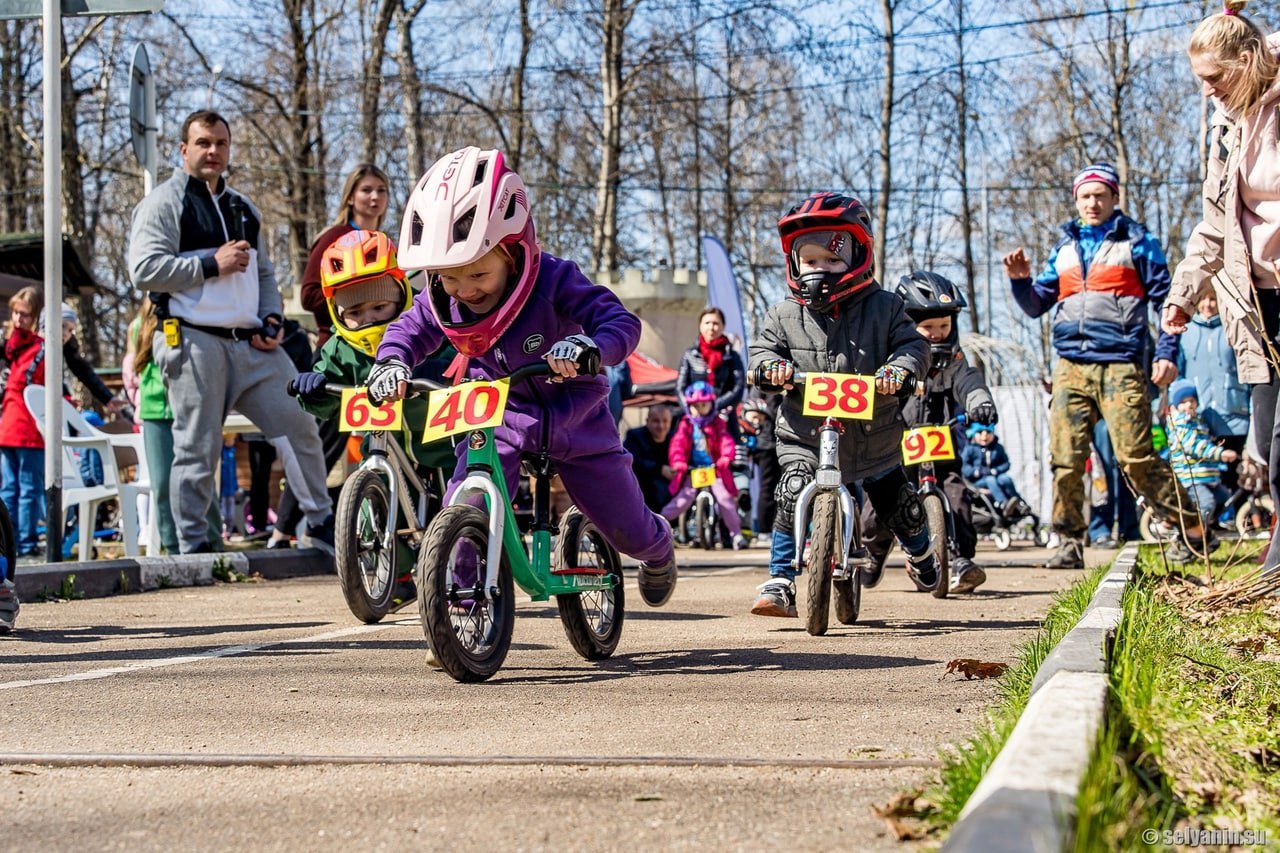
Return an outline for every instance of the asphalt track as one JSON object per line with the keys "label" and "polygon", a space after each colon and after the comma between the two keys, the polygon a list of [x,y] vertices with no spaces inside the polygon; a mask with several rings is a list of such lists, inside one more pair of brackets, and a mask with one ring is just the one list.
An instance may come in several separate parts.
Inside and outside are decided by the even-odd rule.
{"label": "asphalt track", "polygon": [[657,611],[642,606],[628,570],[628,614],[618,654],[601,664],[582,661],[567,644],[553,603],[522,603],[505,669],[484,685],[462,685],[426,665],[421,628],[413,608],[366,627],[348,614],[334,576],[185,588],[62,603],[24,603],[17,633],[0,639],[0,802],[4,802],[3,850],[148,850],[529,849],[902,849],[871,808],[930,779],[943,746],[961,741],[979,724],[994,684],[945,674],[946,662],[960,656],[1002,662],[1035,631],[1052,595],[1079,574],[1038,569],[1048,552],[1015,545],[1009,552],[981,551],[990,581],[975,595],[941,601],[913,592],[897,559],[882,586],[866,593],[860,623],[811,638],[799,621],[753,617],[748,611],[767,553],[681,551],[683,573],[673,601]]}

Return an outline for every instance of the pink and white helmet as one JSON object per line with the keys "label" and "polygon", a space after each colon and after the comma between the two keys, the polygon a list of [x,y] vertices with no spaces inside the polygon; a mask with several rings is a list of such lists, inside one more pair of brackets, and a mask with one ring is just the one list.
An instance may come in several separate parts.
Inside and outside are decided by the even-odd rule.
{"label": "pink and white helmet", "polygon": [[[400,234],[398,258],[402,269],[427,269],[430,309],[451,343],[463,356],[476,357],[488,351],[519,315],[536,281],[541,254],[529,208],[525,187],[521,177],[508,167],[501,151],[466,147],[440,158],[421,178],[409,197]],[[511,258],[515,270],[499,305],[481,318],[464,318],[446,294],[435,271],[465,266],[479,259],[498,246]]]}

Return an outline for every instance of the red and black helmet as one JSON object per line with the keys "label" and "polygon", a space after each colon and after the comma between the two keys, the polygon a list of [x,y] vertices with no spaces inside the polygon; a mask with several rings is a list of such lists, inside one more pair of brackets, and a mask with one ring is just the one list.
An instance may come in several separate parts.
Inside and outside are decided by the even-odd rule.
{"label": "red and black helmet", "polygon": [[[787,267],[787,284],[797,301],[818,311],[827,311],[836,304],[869,285],[875,278],[873,251],[874,241],[870,215],[858,198],[821,191],[812,195],[792,208],[779,220],[778,227]],[[832,239],[826,248],[848,261],[845,272],[813,272],[801,273],[794,249],[798,237],[832,231]]]}

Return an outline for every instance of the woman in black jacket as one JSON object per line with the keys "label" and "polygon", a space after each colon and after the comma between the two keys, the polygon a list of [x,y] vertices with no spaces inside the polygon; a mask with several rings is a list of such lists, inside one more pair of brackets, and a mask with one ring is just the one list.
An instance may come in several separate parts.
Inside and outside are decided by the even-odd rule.
{"label": "woman in black jacket", "polygon": [[682,406],[686,387],[696,382],[708,382],[716,392],[715,410],[727,416],[730,432],[736,441],[739,437],[739,427],[734,409],[743,399],[745,387],[745,367],[741,356],[732,346],[728,338],[724,335],[725,319],[723,312],[718,307],[707,307],[699,314],[699,340],[683,354],[678,371],[676,395]]}

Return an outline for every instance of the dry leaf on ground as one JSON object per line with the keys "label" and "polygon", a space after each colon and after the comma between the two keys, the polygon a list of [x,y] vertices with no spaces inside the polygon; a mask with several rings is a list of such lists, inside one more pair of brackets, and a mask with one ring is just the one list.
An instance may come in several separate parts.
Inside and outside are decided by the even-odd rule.
{"label": "dry leaf on ground", "polygon": [[1003,662],[986,662],[968,658],[959,658],[951,660],[947,665],[946,674],[958,673],[963,674],[966,680],[996,678],[1002,675],[1008,668],[1008,664]]}

